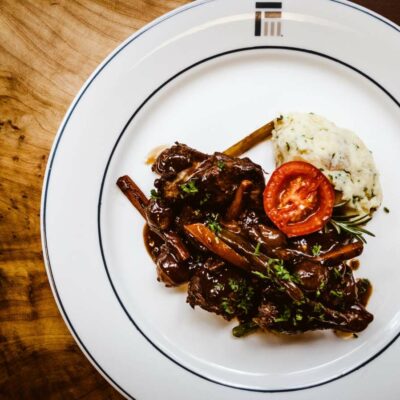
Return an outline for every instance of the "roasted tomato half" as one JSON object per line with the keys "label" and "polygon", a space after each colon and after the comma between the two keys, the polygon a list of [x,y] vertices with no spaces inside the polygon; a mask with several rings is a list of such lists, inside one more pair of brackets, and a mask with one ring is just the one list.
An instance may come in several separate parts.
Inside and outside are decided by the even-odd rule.
{"label": "roasted tomato half", "polygon": [[268,182],[264,192],[264,208],[267,215],[276,226],[289,237],[304,235],[312,233],[321,229],[329,219],[332,214],[335,197],[334,189],[329,181],[321,172],[321,171],[309,163],[300,161],[291,161],[283,164],[273,172]]}

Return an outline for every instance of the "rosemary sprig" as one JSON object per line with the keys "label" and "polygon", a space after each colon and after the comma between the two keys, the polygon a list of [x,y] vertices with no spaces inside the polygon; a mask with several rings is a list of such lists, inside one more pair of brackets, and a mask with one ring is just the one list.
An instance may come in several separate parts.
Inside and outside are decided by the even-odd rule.
{"label": "rosemary sprig", "polygon": [[371,215],[366,214],[364,215],[333,215],[329,222],[337,232],[339,234],[343,232],[351,235],[365,243],[367,242],[363,235],[369,235],[374,237],[375,235],[361,226],[371,220]]}
{"label": "rosemary sprig", "polygon": [[345,200],[343,201],[342,201],[338,203],[337,202],[334,206],[334,208],[339,208],[345,206],[347,203],[348,205],[349,200]]}

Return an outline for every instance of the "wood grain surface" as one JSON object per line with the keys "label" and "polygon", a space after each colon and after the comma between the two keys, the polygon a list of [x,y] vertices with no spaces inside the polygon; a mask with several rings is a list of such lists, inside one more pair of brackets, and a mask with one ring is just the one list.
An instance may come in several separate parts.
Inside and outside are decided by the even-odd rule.
{"label": "wood grain surface", "polygon": [[[190,1],[183,0],[0,0],[0,311],[0,399],[118,399],[122,398],[95,370],[80,351],[61,318],[50,289],[44,267],[41,249],[39,215],[42,182],[49,151],[58,127],[71,101],[88,76],[109,52],[132,33],[155,18]],[[400,24],[400,0],[359,0],[355,1],[374,10]]]}

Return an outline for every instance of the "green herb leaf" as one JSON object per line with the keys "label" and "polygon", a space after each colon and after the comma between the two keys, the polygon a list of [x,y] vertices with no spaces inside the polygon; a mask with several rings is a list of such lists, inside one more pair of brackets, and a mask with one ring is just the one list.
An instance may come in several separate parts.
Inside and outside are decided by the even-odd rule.
{"label": "green herb leaf", "polygon": [[342,298],[344,295],[342,291],[338,290],[332,290],[331,289],[330,294],[338,298]]}
{"label": "green herb leaf", "polygon": [[254,306],[253,301],[255,293],[254,288],[251,286],[246,286],[242,284],[242,285],[239,286],[238,293],[242,294],[242,296],[240,300],[237,304],[237,309],[241,310],[246,314],[248,314],[252,307]]}
{"label": "green herb leaf", "polygon": [[150,193],[151,200],[152,199],[159,199],[160,197],[159,193],[156,191],[158,190],[152,189]]}
{"label": "green herb leaf", "polygon": [[321,251],[321,245],[317,244],[315,244],[312,248],[312,252],[313,256],[319,256]]}
{"label": "green herb leaf", "polygon": [[299,279],[295,276],[290,274],[290,272],[284,267],[284,263],[283,260],[270,258],[268,261],[268,265],[274,269],[277,277],[283,280],[290,281],[297,283],[299,283]]}
{"label": "green herb leaf", "polygon": [[324,306],[320,303],[316,303],[314,306],[314,312],[316,313],[320,313],[324,310]]}
{"label": "green herb leaf", "polygon": [[186,183],[180,185],[181,190],[185,193],[191,195],[192,195],[199,192],[199,191],[194,181],[190,181]]}
{"label": "green herb leaf", "polygon": [[220,283],[216,283],[213,288],[218,291],[221,291],[225,289],[225,288],[224,284]]}
{"label": "green herb leaf", "polygon": [[303,318],[303,317],[300,313],[296,313],[295,318],[297,321],[301,321]]}
{"label": "green herb leaf", "polygon": [[365,243],[367,242],[363,235],[366,234],[366,235],[375,236],[373,233],[361,227],[363,225],[370,221],[372,217],[368,213],[363,215],[343,215],[333,216],[329,221],[329,222],[337,232],[338,234],[345,233],[352,236]]}
{"label": "green herb leaf", "polygon": [[242,337],[258,329],[258,325],[256,324],[252,321],[248,321],[240,324],[232,329],[232,332],[233,336],[238,337]]}
{"label": "green herb leaf", "polygon": [[235,292],[237,292],[239,290],[240,286],[239,284],[235,279],[229,278],[228,283],[229,287]]}
{"label": "green herb leaf", "polygon": [[268,276],[258,271],[252,271],[252,275],[253,274],[259,277],[259,278],[266,279],[271,279]]}
{"label": "green herb leaf", "polygon": [[216,234],[219,234],[222,230],[222,228],[219,222],[218,221],[219,214],[211,214],[211,216],[206,222],[207,227]]}
{"label": "green herb leaf", "polygon": [[286,322],[290,319],[291,315],[291,311],[289,307],[285,306],[284,312],[278,317],[274,318],[274,323],[282,322]]}
{"label": "green herb leaf", "polygon": [[333,270],[334,275],[336,279],[342,278],[340,277],[342,276],[340,272],[337,268],[338,267],[334,267]]}
{"label": "green herb leaf", "polygon": [[225,165],[225,163],[221,160],[220,159],[217,163],[217,166],[220,171],[222,171],[224,169]]}
{"label": "green herb leaf", "polygon": [[234,314],[234,310],[232,306],[227,298],[223,298],[222,300],[223,300],[220,305],[222,309],[225,313],[230,315]]}
{"label": "green herb leaf", "polygon": [[255,250],[253,254],[255,255],[253,256],[259,256],[260,252],[261,242],[257,242],[257,244],[255,248]]}

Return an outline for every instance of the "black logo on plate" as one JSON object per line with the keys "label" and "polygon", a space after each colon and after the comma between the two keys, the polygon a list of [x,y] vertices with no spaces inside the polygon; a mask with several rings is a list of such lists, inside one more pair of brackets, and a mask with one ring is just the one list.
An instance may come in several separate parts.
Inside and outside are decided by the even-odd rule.
{"label": "black logo on plate", "polygon": [[282,24],[281,20],[282,14],[282,2],[256,2],[255,23],[255,36],[282,36]]}

